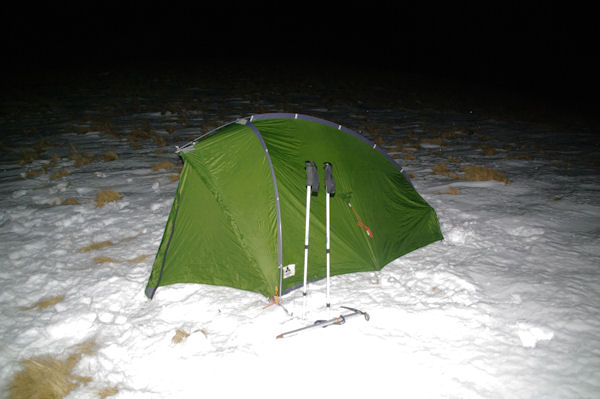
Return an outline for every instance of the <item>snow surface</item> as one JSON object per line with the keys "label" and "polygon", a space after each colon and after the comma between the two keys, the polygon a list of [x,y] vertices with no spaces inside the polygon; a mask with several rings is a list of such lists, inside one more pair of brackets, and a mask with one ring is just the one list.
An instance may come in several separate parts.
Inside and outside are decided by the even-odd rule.
{"label": "snow surface", "polygon": [[[117,398],[278,397],[350,397],[463,398],[600,398],[600,154],[590,132],[512,121],[490,120],[476,114],[353,104],[331,106],[313,97],[298,94],[281,105],[276,95],[262,102],[194,89],[178,94],[201,105],[178,113],[147,106],[144,98],[124,97],[93,98],[67,104],[21,122],[29,136],[5,131],[0,164],[0,389],[4,398],[22,359],[47,354],[65,358],[76,344],[95,338],[97,351],[81,359],[74,372],[94,379],[72,392],[68,398],[98,398],[100,388],[118,387]],[[171,181],[174,170],[153,170],[159,161],[179,162],[172,149],[202,132],[207,124],[252,114],[259,106],[270,111],[307,113],[340,123],[375,140],[380,134],[360,126],[387,126],[384,146],[413,177],[414,186],[437,211],[445,239],[397,259],[379,272],[337,276],[332,279],[332,310],[324,309],[324,281],[314,283],[305,302],[297,290],[281,298],[283,306],[272,306],[259,294],[221,287],[188,284],[161,287],[151,302],[145,297],[144,290],[178,182]],[[502,172],[511,182],[465,180],[432,173],[435,166],[443,161],[456,170],[465,165],[484,166]],[[115,131],[129,133],[136,123],[144,122],[169,143],[168,147],[149,139],[136,144],[93,128],[92,118],[109,118]],[[349,318],[345,325],[313,329],[288,338],[274,339],[278,334],[347,312],[340,306],[350,306],[370,313],[370,322],[361,317]],[[21,166],[18,162],[20,152],[35,145],[43,136],[51,142],[40,158]],[[122,198],[98,208],[93,198],[103,188],[122,193]],[[70,156],[74,152],[96,154],[94,162],[78,167]],[[27,171],[40,170],[55,154],[59,160],[44,174],[26,178]],[[64,300],[43,309],[27,309],[42,300],[62,296]],[[435,137],[435,131],[455,131],[440,143],[422,139]],[[190,334],[181,343],[171,341],[178,329]],[[83,252],[83,247],[107,241],[113,244]],[[101,161],[105,151],[118,153],[118,160]],[[402,149],[391,143],[409,137],[413,141]],[[63,168],[71,174],[53,180],[51,174]],[[80,204],[61,205],[62,199],[76,198]],[[496,149],[489,155],[481,149],[483,145]],[[446,194],[450,187],[459,190],[458,195]],[[99,256],[113,260],[99,263]]]}

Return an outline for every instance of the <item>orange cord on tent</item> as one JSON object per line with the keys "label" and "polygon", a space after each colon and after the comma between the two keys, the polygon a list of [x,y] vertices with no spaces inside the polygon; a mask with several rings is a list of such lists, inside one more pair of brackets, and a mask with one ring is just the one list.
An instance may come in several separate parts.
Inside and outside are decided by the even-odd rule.
{"label": "orange cord on tent", "polygon": [[361,217],[360,216],[354,209],[350,203],[348,203],[348,204],[350,208],[354,213],[358,219],[357,225],[365,229],[367,234],[370,238],[373,238],[373,234],[369,227],[364,224]]}
{"label": "orange cord on tent", "polygon": [[278,286],[275,286],[274,295],[274,296],[269,297],[269,304],[263,307],[263,309],[265,309],[273,305],[279,305],[279,299],[278,290]]}

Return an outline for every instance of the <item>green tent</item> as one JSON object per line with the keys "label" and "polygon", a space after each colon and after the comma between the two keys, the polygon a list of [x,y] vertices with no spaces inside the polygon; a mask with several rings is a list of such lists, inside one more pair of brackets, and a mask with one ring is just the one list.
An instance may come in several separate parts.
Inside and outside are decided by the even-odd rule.
{"label": "green tent", "polygon": [[435,212],[416,191],[402,169],[380,148],[357,133],[340,125],[311,116],[296,114],[261,114],[237,120],[209,132],[179,149],[184,164],[172,207],[146,289],[146,295],[152,299],[158,287],[176,283],[198,283],[228,286],[272,296],[279,295],[304,284],[305,228],[307,195],[305,161],[312,161],[317,165],[321,183],[319,191],[311,195],[310,218],[310,249],[308,253],[308,281],[324,278],[326,274],[326,232],[324,175],[323,164],[330,162],[337,189],[330,199],[330,253],[331,275],[379,270],[394,259],[442,238]]}

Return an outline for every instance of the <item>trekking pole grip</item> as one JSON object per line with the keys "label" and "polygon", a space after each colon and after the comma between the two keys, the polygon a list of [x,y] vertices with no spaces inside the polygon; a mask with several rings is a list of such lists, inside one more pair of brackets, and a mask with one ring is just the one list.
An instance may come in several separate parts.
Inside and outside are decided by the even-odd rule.
{"label": "trekking pole grip", "polygon": [[325,184],[326,192],[330,194],[334,194],[335,192],[336,185],[333,176],[332,164],[330,162],[326,162],[324,163],[325,175]]}
{"label": "trekking pole grip", "polygon": [[317,193],[319,188],[319,177],[315,163],[312,161],[305,161],[306,173],[306,186],[310,186],[313,193]]}

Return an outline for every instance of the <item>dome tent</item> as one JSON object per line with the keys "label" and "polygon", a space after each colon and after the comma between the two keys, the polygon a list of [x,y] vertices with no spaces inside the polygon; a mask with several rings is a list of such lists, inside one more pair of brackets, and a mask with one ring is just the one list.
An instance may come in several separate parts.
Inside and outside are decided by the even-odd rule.
{"label": "dome tent", "polygon": [[[296,114],[259,114],[233,121],[203,135],[178,150],[184,162],[174,200],[146,289],[146,295],[152,299],[158,287],[176,283],[198,283],[227,286],[257,292],[269,297],[279,295],[303,284],[305,248],[306,190],[305,161],[313,161],[318,167],[320,176],[324,176],[323,164],[331,163],[337,189],[330,199],[331,275],[378,270],[400,256],[443,238],[435,212],[417,192],[401,168],[381,149],[359,134],[340,125],[311,116]],[[310,246],[307,275],[310,282],[326,276],[326,256],[325,189],[313,194],[309,219],[310,227]]]}

